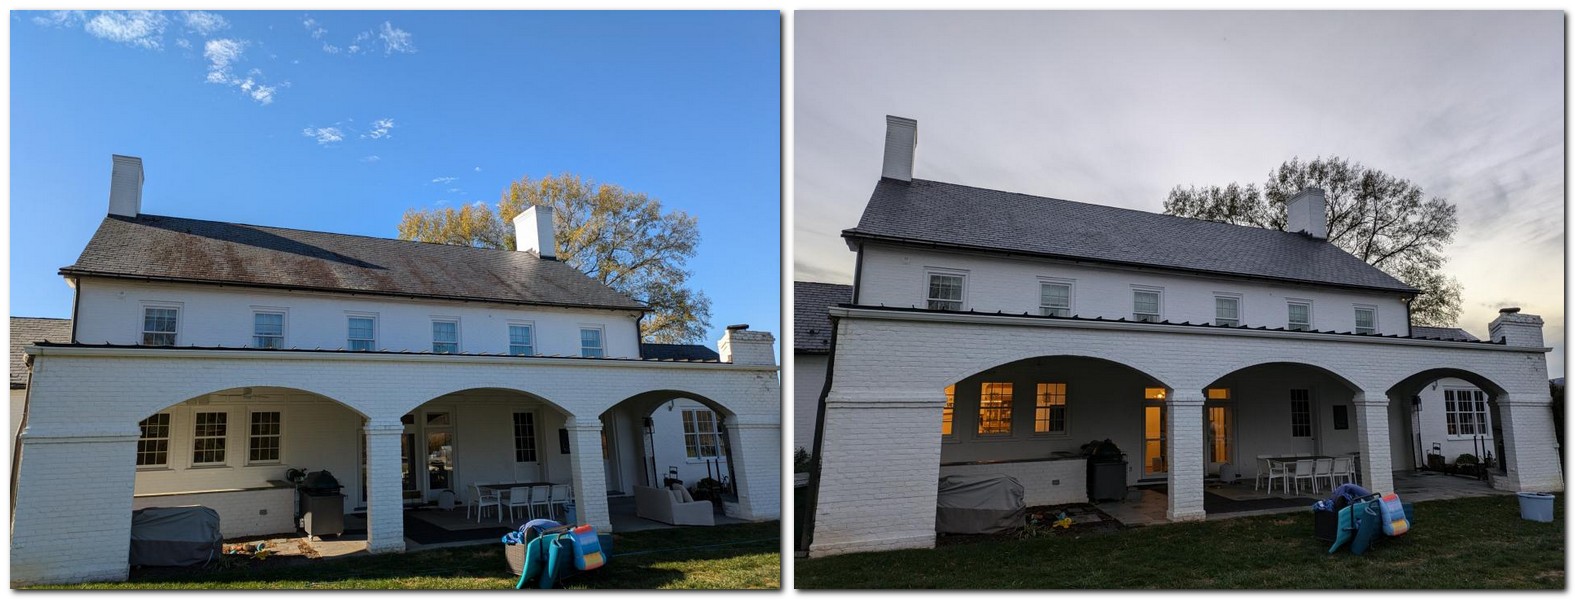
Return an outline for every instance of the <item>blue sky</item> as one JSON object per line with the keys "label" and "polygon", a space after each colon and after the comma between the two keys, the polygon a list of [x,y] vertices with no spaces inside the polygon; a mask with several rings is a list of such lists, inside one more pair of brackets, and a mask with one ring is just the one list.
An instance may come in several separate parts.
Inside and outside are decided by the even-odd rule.
{"label": "blue sky", "polygon": [[74,261],[106,212],[112,152],[143,157],[146,174],[143,213],[389,237],[406,208],[493,202],[514,179],[569,172],[647,193],[698,218],[702,237],[692,281],[714,301],[710,345],[731,322],[780,333],[780,18],[777,12],[169,12],[157,13],[11,12],[11,315],[68,317],[72,291],[55,272]]}

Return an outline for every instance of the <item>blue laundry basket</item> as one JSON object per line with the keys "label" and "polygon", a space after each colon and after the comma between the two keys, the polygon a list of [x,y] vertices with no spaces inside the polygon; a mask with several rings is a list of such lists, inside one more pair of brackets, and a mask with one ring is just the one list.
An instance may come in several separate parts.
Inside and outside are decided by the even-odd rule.
{"label": "blue laundry basket", "polygon": [[1517,494],[1522,518],[1526,520],[1541,522],[1552,522],[1554,510],[1554,495],[1546,493],[1530,492],[1521,492]]}

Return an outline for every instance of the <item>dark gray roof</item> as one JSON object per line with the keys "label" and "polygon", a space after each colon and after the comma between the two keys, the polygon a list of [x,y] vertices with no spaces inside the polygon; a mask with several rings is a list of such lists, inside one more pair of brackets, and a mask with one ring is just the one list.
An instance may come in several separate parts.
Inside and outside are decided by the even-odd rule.
{"label": "dark gray roof", "polygon": [[1475,336],[1464,330],[1459,328],[1445,327],[1433,327],[1417,326],[1413,325],[1411,328],[1411,337],[1418,338],[1441,339],[1455,341],[1480,341]]}
{"label": "dark gray roof", "polygon": [[642,343],[640,347],[641,357],[645,359],[664,360],[707,361],[720,361],[720,355],[714,350],[704,345],[688,344],[666,344]]}
{"label": "dark gray roof", "polygon": [[843,231],[844,237],[884,240],[1058,258],[1325,285],[1414,293],[1415,289],[1329,243],[1300,234],[924,180],[905,182],[884,178],[879,181],[857,227]]}
{"label": "dark gray roof", "polygon": [[853,287],[849,285],[794,281],[794,351],[802,353],[829,353],[831,338],[831,325],[828,313],[829,307],[839,304],[851,303]]}
{"label": "dark gray roof", "polygon": [[508,251],[150,215],[131,218],[112,215],[105,218],[75,264],[61,269],[61,275],[92,275],[225,284],[519,304],[646,310],[644,305],[604,285],[562,262],[538,257],[535,253]]}
{"label": "dark gray roof", "polygon": [[10,382],[12,388],[24,387],[27,382],[28,371],[24,361],[23,347],[42,341],[65,343],[71,342],[71,323],[70,319],[19,317],[10,317]]}

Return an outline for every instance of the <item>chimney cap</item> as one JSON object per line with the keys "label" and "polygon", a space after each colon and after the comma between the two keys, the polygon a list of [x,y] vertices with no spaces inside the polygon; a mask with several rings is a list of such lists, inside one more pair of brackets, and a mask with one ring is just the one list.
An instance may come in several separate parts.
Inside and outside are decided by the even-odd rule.
{"label": "chimney cap", "polygon": [[1519,307],[1506,307],[1500,309],[1499,312],[1501,314],[1515,314],[1520,312],[1521,308]]}
{"label": "chimney cap", "polygon": [[725,329],[729,331],[740,331],[749,329],[749,324],[734,324],[732,325],[728,325]]}

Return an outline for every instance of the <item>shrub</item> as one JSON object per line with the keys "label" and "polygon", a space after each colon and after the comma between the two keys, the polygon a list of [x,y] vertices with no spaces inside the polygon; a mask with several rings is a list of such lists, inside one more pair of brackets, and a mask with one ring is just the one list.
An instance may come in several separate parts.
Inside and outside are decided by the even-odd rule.
{"label": "shrub", "polygon": [[1474,465],[1480,462],[1478,458],[1474,454],[1466,453],[1461,455],[1455,460],[1455,464],[1460,465]]}

